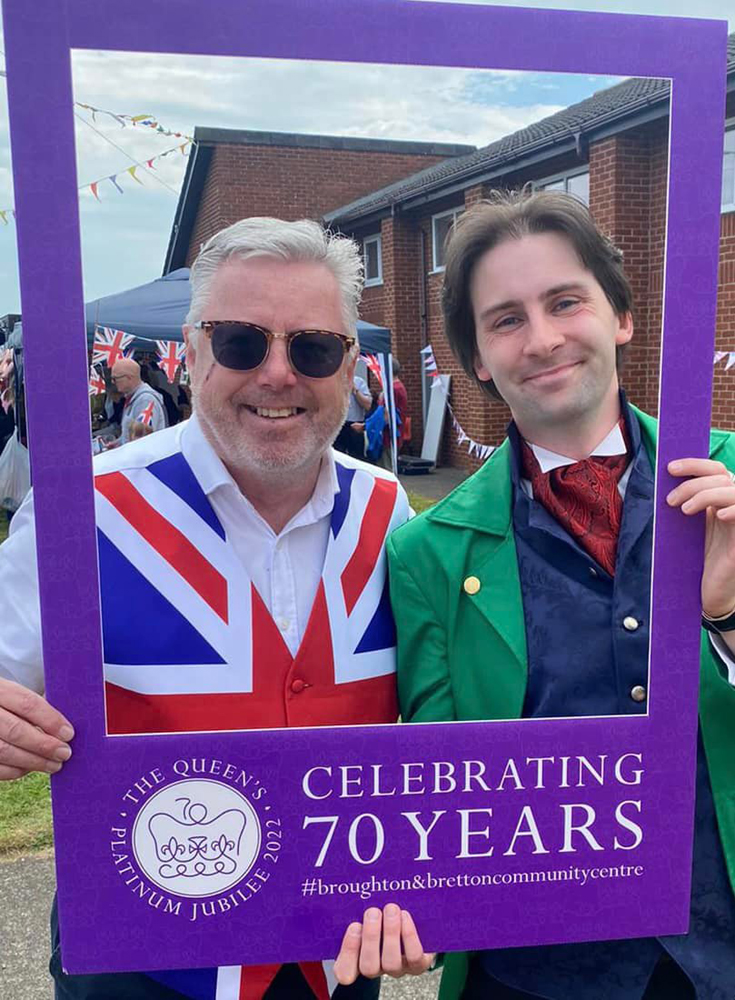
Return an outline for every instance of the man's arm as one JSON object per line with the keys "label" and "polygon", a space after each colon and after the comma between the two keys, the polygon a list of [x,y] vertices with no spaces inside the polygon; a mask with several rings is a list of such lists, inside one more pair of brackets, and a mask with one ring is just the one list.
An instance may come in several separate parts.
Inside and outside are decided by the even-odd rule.
{"label": "man's arm", "polygon": [[9,539],[0,546],[0,593],[3,597],[0,615],[0,780],[14,779],[31,771],[56,772],[72,754],[68,742],[74,736],[70,722],[41,696],[43,681],[33,507],[30,495],[13,518]]}
{"label": "man's arm", "polygon": [[371,407],[373,401],[365,380],[358,376],[355,376],[354,379],[352,392],[361,407],[367,412]]}

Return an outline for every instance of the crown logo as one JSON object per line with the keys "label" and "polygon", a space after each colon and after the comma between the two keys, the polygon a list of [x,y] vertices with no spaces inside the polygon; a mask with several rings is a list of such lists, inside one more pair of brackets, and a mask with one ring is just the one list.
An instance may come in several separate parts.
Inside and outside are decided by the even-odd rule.
{"label": "crown logo", "polygon": [[182,818],[178,818],[173,812],[159,811],[150,817],[147,826],[154,843],[159,877],[163,879],[227,876],[238,870],[241,843],[248,821],[244,812],[236,808],[225,809],[210,819],[207,807],[201,802],[196,802],[188,798],[176,798],[175,803],[180,805]]}

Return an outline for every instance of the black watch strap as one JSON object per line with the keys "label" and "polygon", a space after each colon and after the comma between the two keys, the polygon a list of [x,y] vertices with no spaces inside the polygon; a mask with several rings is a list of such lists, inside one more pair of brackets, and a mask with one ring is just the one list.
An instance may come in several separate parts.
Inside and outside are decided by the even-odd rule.
{"label": "black watch strap", "polygon": [[717,634],[728,632],[735,631],[735,610],[731,614],[723,618],[715,619],[710,619],[703,612],[701,620],[702,627],[708,631]]}

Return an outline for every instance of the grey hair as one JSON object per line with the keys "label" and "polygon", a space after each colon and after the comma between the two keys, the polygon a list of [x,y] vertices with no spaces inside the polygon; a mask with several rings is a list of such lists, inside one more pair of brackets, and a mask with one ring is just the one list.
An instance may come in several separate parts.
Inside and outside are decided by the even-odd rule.
{"label": "grey hair", "polygon": [[[354,240],[325,230],[317,223],[310,220],[288,221],[265,217],[252,217],[241,220],[218,232],[203,245],[190,270],[191,304],[185,322],[191,327],[201,320],[212,280],[218,268],[232,258],[244,260],[256,257],[271,257],[287,261],[312,261],[324,264],[332,272],[339,286],[346,333],[357,338],[358,308],[362,292],[364,279],[363,261],[357,244]],[[200,331],[191,330],[195,337]],[[351,353],[357,353],[356,345]]]}

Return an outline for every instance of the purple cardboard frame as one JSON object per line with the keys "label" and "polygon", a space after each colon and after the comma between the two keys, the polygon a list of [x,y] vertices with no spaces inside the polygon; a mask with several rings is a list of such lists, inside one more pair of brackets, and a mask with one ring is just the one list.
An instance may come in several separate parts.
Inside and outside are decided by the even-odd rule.
{"label": "purple cardboard frame", "polygon": [[[427,948],[453,950],[681,933],[688,928],[698,672],[698,583],[703,529],[667,509],[665,462],[678,455],[704,453],[708,432],[718,248],[726,37],[725,22],[377,0],[249,0],[181,0],[174,6],[164,0],[3,0],[38,548],[48,698],[76,723],[75,756],[52,783],[64,967],[70,972],[192,967],[334,956],[346,925],[368,906],[394,899],[412,910]],[[105,738],[98,595],[70,60],[72,48],[517,69],[669,77],[672,81],[670,176],[661,410],[649,715],[637,717]],[[157,905],[129,847],[132,820],[153,796],[141,778],[159,790],[186,776],[180,760],[205,759],[223,784],[237,785],[240,770],[251,776],[249,799],[265,833],[249,875],[215,899],[172,898]],[[541,789],[482,791],[416,791],[433,773],[431,762],[487,761],[490,783],[509,758],[642,754],[641,784],[626,786],[612,778],[577,789],[560,787],[559,772]],[[318,799],[305,796],[302,781],[308,767],[359,767],[380,775],[378,793],[405,779],[400,762],[410,765],[407,794]],[[581,801],[596,810],[595,835],[605,849],[594,852],[579,834],[576,853],[561,851],[560,805]],[[532,854],[526,836],[513,857],[503,854],[524,805],[530,805],[550,854]],[[407,812],[419,812],[426,826],[434,810],[446,810],[423,860]],[[635,832],[613,818],[620,801],[641,800],[641,809],[622,809],[645,833],[635,850],[613,850],[614,839],[633,844]],[[552,882],[534,881],[534,872],[577,869],[589,874]],[[496,845],[493,857],[461,857],[461,822],[474,832],[465,838],[469,854]],[[340,815],[321,867],[315,864],[333,815]],[[373,864],[376,822],[364,814],[379,817],[385,845]],[[327,792],[327,770],[314,773],[314,794]],[[602,876],[599,866],[629,866],[628,875]],[[637,758],[625,758],[622,775],[631,778]],[[60,416],[57,384],[64,384],[65,412]],[[459,811],[492,807],[492,815]],[[480,832],[491,823],[492,842]]]}

